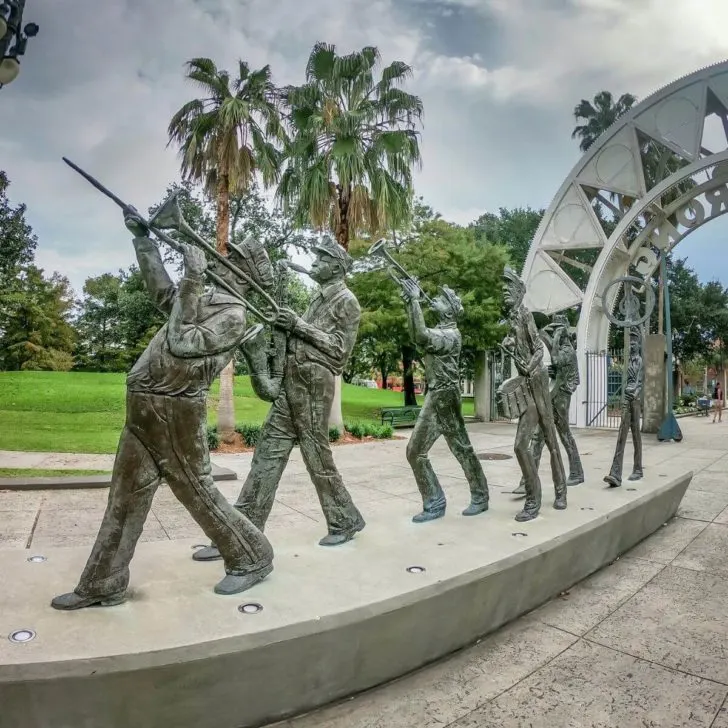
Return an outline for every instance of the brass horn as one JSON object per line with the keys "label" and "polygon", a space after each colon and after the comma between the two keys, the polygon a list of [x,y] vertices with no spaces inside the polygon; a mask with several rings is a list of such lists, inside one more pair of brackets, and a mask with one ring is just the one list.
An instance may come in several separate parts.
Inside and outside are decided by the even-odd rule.
{"label": "brass horn", "polygon": [[246,307],[259,319],[269,324],[275,322],[279,307],[275,300],[250,276],[220,253],[188,224],[183,215],[179,205],[178,192],[174,192],[160,207],[150,219],[147,224],[150,230],[159,238],[179,251],[179,245],[175,246],[175,241],[162,231],[172,229],[191,240],[211,257],[218,261],[234,274],[238,278],[250,285],[266,302],[274,313],[270,314],[263,313],[240,295],[237,291],[218,275],[208,269],[205,274],[216,284],[238,299],[245,303]]}
{"label": "brass horn", "polygon": [[[421,295],[428,304],[432,304],[432,300],[427,296],[420,286],[418,281],[407,272],[393,257],[387,248],[387,239],[381,238],[374,243],[369,249],[367,255],[383,258],[388,265],[390,274],[397,284],[402,288],[403,280],[408,280],[414,282],[417,286]],[[402,275],[402,278],[398,278],[391,269],[393,268]]]}

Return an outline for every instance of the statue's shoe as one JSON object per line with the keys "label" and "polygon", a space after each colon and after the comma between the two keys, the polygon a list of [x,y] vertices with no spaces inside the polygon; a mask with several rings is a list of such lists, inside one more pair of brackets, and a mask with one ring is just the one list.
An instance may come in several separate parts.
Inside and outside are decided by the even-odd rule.
{"label": "statue's shoe", "polygon": [[488,501],[480,503],[471,503],[467,508],[462,511],[462,516],[474,516],[487,511],[489,507]]}
{"label": "statue's shoe", "polygon": [[366,524],[362,517],[359,522],[350,530],[339,533],[332,534],[328,534],[319,541],[319,545],[324,546],[334,546],[343,544],[353,539],[356,533],[362,531]]}
{"label": "statue's shoe", "polygon": [[267,577],[273,570],[272,563],[256,571],[242,575],[237,575],[227,574],[214,588],[214,592],[221,595],[232,595],[240,593],[247,590]]}
{"label": "statue's shoe", "polygon": [[192,559],[196,561],[212,561],[221,559],[222,557],[219,551],[215,545],[211,543],[210,546],[208,546],[195,550],[192,555]]}
{"label": "statue's shoe", "polygon": [[418,514],[412,517],[412,523],[422,523],[438,519],[444,517],[446,511],[445,508],[432,511],[426,511],[424,510]]}
{"label": "statue's shoe", "polygon": [[514,517],[517,522],[524,522],[532,520],[536,518],[539,514],[540,508],[530,509],[525,509],[525,508]]}
{"label": "statue's shoe", "polygon": [[639,471],[633,471],[633,472],[628,478],[629,481],[634,481],[639,480],[643,478],[643,473],[640,469]]}
{"label": "statue's shoe", "polygon": [[82,596],[74,592],[63,594],[54,598],[51,603],[51,607],[58,610],[69,611],[94,606],[101,606],[106,607],[113,606],[123,603],[125,596],[125,591],[110,595]]}
{"label": "statue's shoe", "polygon": [[556,497],[553,504],[553,508],[559,510],[565,510],[567,507],[567,502],[566,495]]}
{"label": "statue's shoe", "polygon": [[585,478],[582,472],[581,474],[570,474],[567,480],[567,487],[576,486],[585,482]]}
{"label": "statue's shoe", "polygon": [[617,477],[610,474],[604,477],[604,482],[608,483],[610,487],[621,487],[622,483]]}

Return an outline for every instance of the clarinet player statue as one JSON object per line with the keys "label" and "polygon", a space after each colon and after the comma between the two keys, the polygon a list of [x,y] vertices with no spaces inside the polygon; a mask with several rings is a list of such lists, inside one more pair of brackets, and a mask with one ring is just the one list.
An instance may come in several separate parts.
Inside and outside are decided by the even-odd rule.
{"label": "clarinet player statue", "polygon": [[561,510],[567,508],[566,479],[554,421],[548,374],[543,362],[544,345],[538,333],[532,314],[524,304],[525,285],[516,272],[506,266],[503,275],[503,291],[505,307],[508,311],[509,333],[501,344],[504,351],[511,356],[518,372],[517,376],[503,382],[497,394],[508,417],[519,417],[514,450],[522,471],[526,495],[523,510],[515,516],[517,521],[530,521],[538,515],[541,505],[541,484],[534,456],[530,446],[532,436],[537,427],[541,430],[550,453],[552,477],[555,490],[554,508]]}

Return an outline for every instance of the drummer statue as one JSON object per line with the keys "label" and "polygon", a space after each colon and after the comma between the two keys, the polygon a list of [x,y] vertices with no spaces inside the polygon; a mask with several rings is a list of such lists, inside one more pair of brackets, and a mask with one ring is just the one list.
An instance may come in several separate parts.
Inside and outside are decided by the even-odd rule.
{"label": "drummer statue", "polygon": [[[584,473],[576,442],[570,429],[569,417],[571,398],[580,381],[576,351],[570,333],[568,319],[562,314],[557,314],[549,324],[541,330],[540,335],[549,350],[551,362],[547,369],[551,382],[550,396],[552,404],[555,426],[560,440],[566,451],[569,463],[569,475],[566,486],[575,486],[584,482]],[[539,426],[534,432],[531,442],[531,449],[538,469],[545,440]],[[523,477],[514,494],[525,495],[525,481]]]}
{"label": "drummer statue", "polygon": [[630,331],[629,359],[627,363],[626,382],[622,405],[621,420],[617,443],[610,473],[603,479],[612,487],[618,487],[622,485],[622,472],[625,448],[628,435],[631,429],[634,450],[633,461],[633,471],[627,480],[634,481],[643,478],[642,459],[642,447],[640,427],[640,415],[641,405],[640,400],[643,369],[643,361],[641,351],[641,337],[639,327],[633,327]]}
{"label": "drummer statue", "polygon": [[504,303],[509,313],[508,322],[510,331],[501,346],[512,358],[519,375],[504,382],[499,389],[499,396],[506,409],[519,417],[514,449],[523,475],[526,497],[523,509],[515,518],[519,522],[531,520],[538,515],[541,505],[541,485],[536,462],[530,446],[532,436],[537,427],[541,430],[550,454],[552,475],[555,491],[554,508],[561,510],[567,508],[566,481],[554,420],[547,369],[543,364],[544,346],[537,329],[532,314],[524,304],[525,284],[514,270],[506,266],[503,275],[504,283],[503,287]]}

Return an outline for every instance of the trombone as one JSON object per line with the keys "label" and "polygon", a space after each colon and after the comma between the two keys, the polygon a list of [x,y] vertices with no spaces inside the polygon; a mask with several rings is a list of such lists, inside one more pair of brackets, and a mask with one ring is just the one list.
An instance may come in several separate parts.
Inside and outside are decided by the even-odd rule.
{"label": "trombone", "polygon": [[[403,287],[404,279],[413,282],[419,290],[421,295],[426,302],[431,305],[432,301],[421,288],[418,281],[407,272],[393,257],[387,249],[387,239],[381,238],[372,245],[369,249],[367,255],[372,256],[376,256],[384,259],[386,263],[390,266],[389,270],[390,274],[397,284]],[[391,269],[393,268],[401,274],[402,278],[397,277]]]}
{"label": "trombone", "polygon": [[94,178],[64,156],[62,160],[87,180],[94,187],[112,200],[127,214],[134,214],[158,239],[180,253],[182,248],[176,240],[163,231],[170,228],[189,238],[206,253],[227,268],[231,273],[254,289],[269,305],[272,313],[264,313],[254,306],[221,277],[208,268],[205,272],[208,279],[245,305],[255,316],[269,325],[275,322],[279,307],[275,300],[250,276],[220,253],[207,241],[189,226],[182,214],[177,197],[179,193],[173,193],[147,222],[134,207],[124,202]]}

